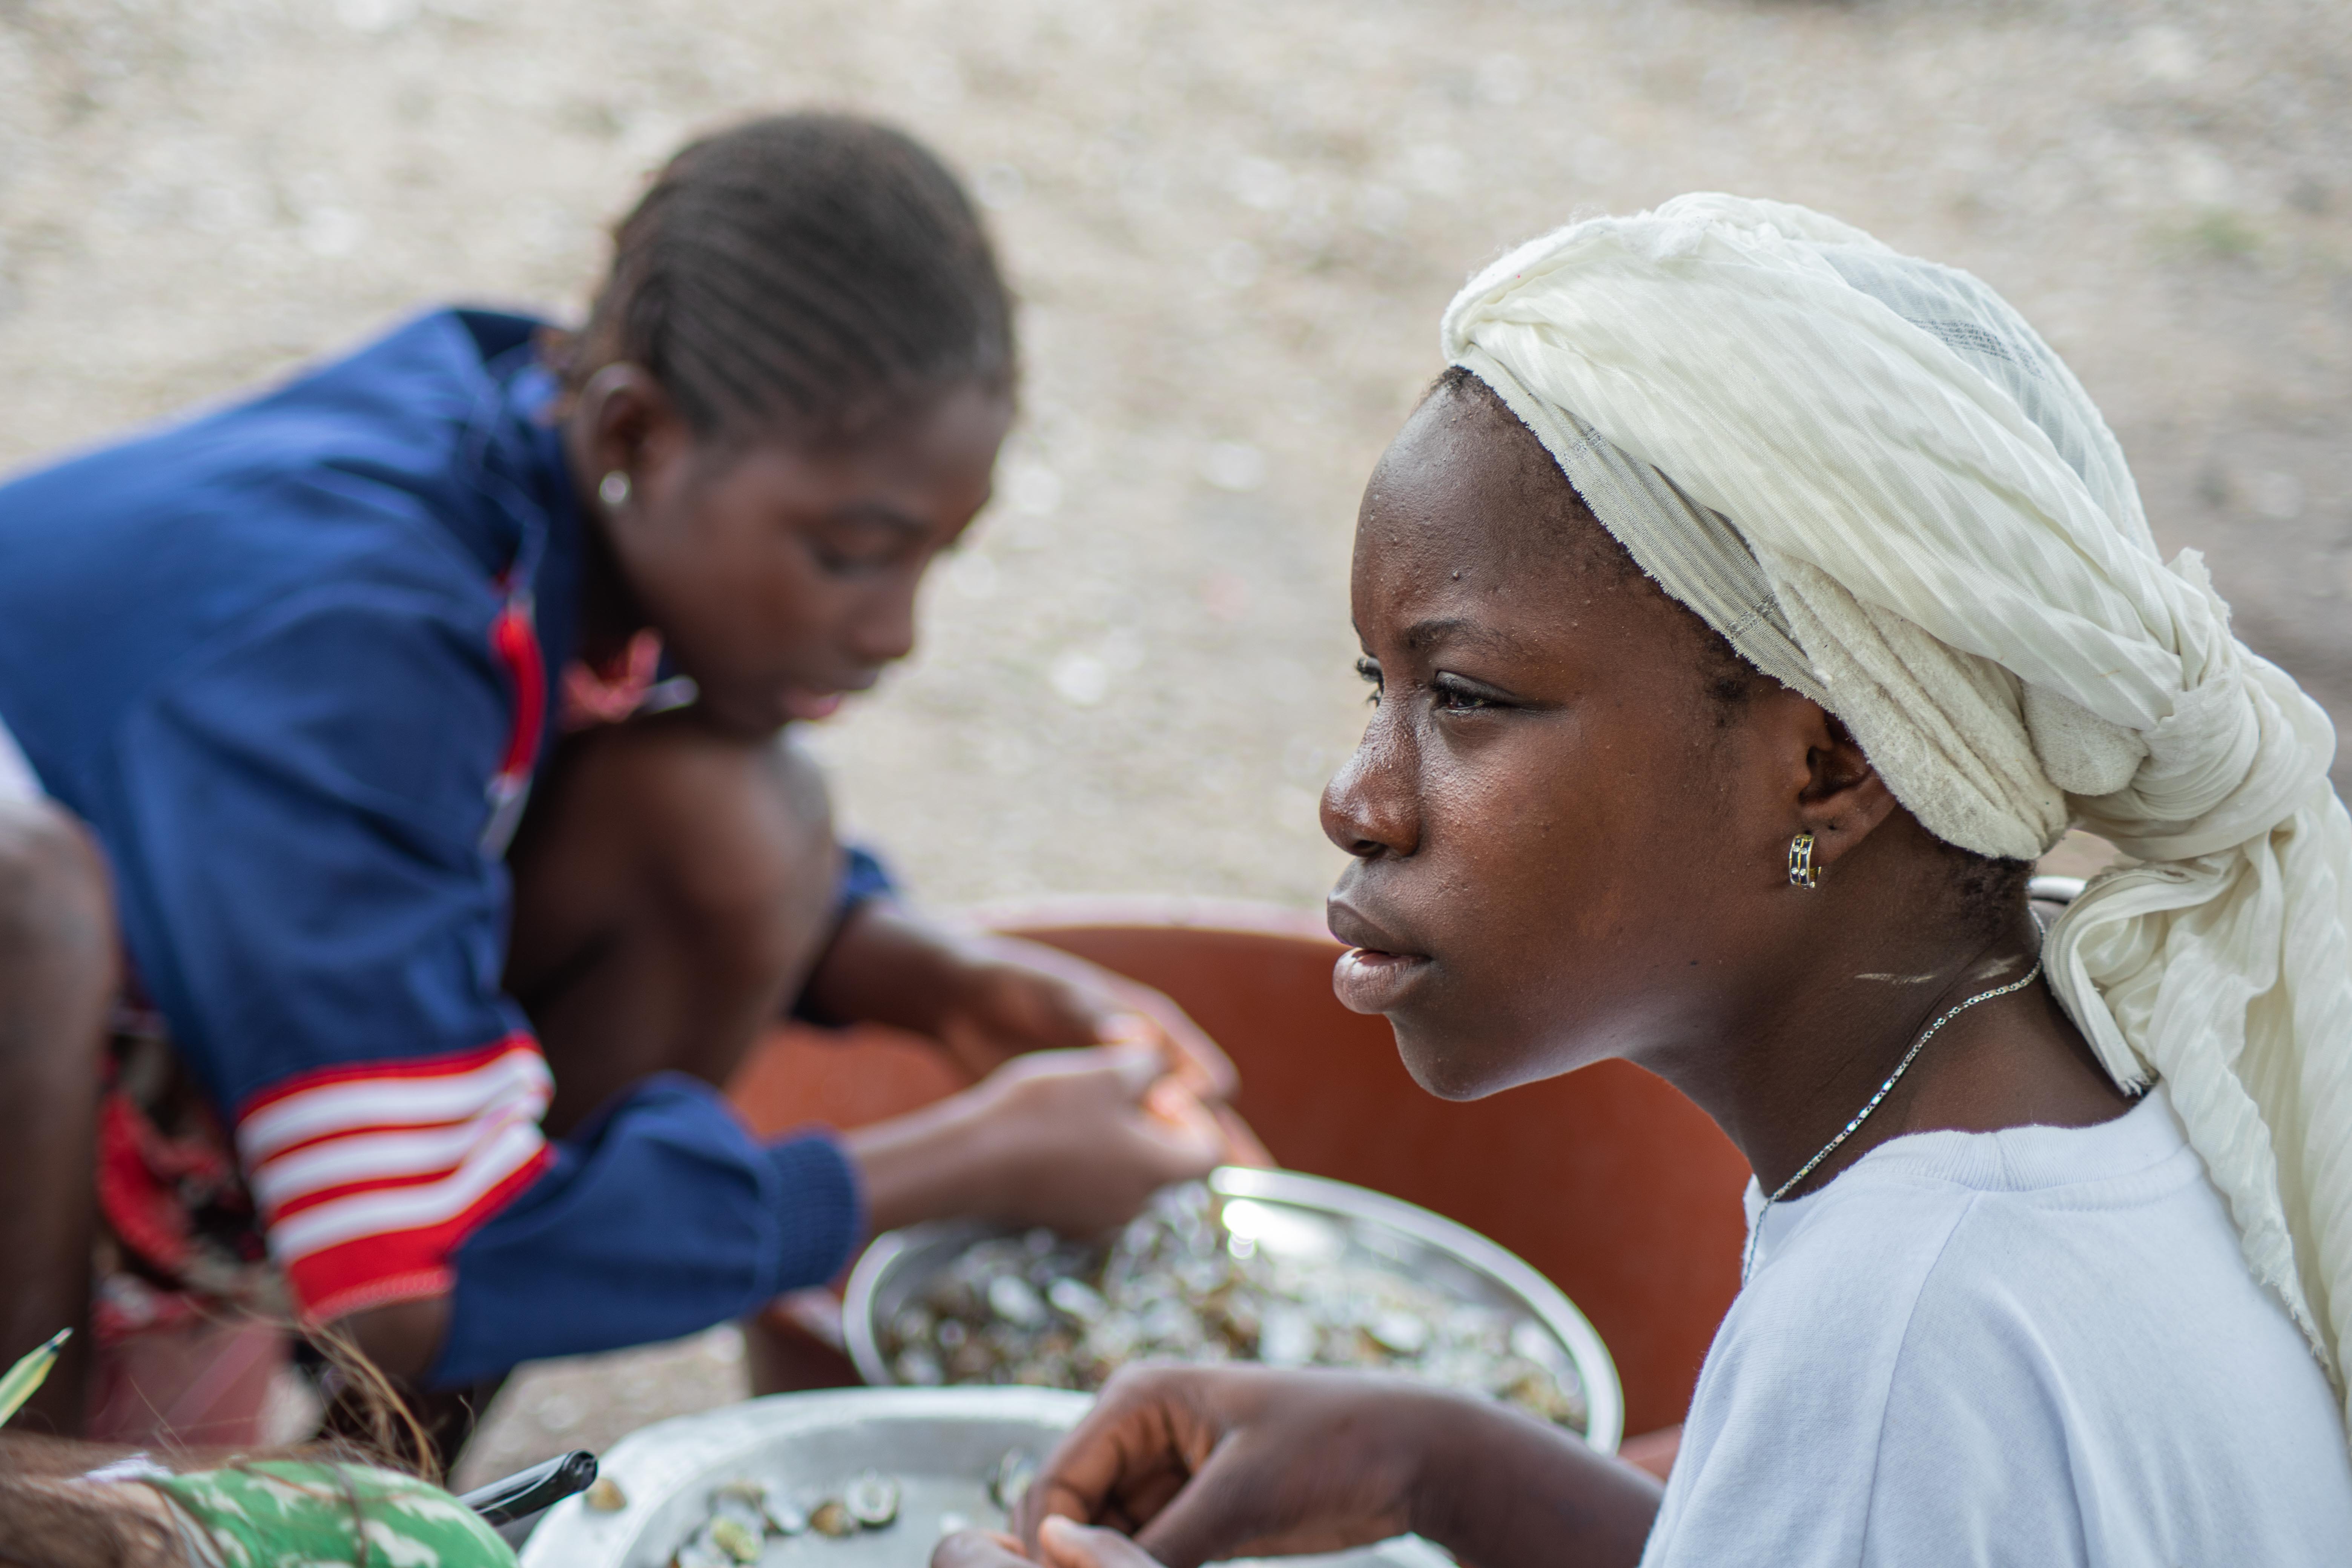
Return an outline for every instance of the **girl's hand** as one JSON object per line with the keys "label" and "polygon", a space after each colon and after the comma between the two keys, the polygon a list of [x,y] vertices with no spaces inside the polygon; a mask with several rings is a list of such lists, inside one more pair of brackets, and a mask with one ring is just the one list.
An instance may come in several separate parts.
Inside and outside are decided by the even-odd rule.
{"label": "girl's hand", "polygon": [[1079,1525],[1059,1517],[1047,1520],[1040,1531],[1038,1554],[1034,1559],[1023,1555],[1014,1538],[992,1532],[968,1530],[945,1538],[931,1556],[931,1568],[1034,1568],[1040,1563],[1050,1568],[1161,1568],[1160,1564],[1127,1537],[1108,1530]]}
{"label": "girl's hand", "polygon": [[1031,1051],[1140,1041],[1161,1052],[1176,1079],[1203,1101],[1222,1102],[1237,1089],[1237,1074],[1223,1053],[1169,997],[1056,950],[1013,938],[966,939],[953,963],[933,1033],[952,1057],[981,1078],[1015,1056]]}
{"label": "girl's hand", "polygon": [[1036,1052],[1008,1061],[970,1093],[982,1125],[982,1165],[971,1190],[988,1194],[990,1216],[1022,1226],[1046,1226],[1066,1235],[1088,1236],[1126,1223],[1162,1185],[1203,1176],[1225,1157],[1218,1127],[1200,1105],[1168,1081],[1165,1058],[1151,1045],[1138,1042],[1090,1049]]}
{"label": "girl's hand", "polygon": [[854,910],[808,981],[807,994],[824,1013],[841,1020],[888,1024],[933,1037],[977,1079],[1024,1052],[1142,1040],[1164,1052],[1180,1081],[1198,1098],[1213,1105],[1229,1099],[1238,1086],[1233,1064],[1167,996],[1056,950],[1008,938],[952,931],[879,901]]}
{"label": "girl's hand", "polygon": [[1086,1236],[1123,1225],[1162,1185],[1202,1176],[1225,1158],[1225,1142],[1215,1121],[1165,1077],[1160,1053],[1146,1044],[1033,1053],[1008,1062],[974,1088],[916,1112],[855,1131],[843,1142],[859,1169],[872,1227],[878,1230],[953,1214]]}

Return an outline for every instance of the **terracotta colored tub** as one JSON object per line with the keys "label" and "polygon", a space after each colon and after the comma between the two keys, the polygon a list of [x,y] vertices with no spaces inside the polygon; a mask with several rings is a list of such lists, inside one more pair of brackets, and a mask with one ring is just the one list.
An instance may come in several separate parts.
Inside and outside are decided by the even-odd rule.
{"label": "terracotta colored tub", "polygon": [[[1381,1190],[1459,1220],[1508,1247],[1553,1279],[1588,1316],[1608,1344],[1625,1389],[1627,1434],[1646,1434],[1681,1422],[1706,1345],[1737,1289],[1745,1163],[1711,1121],[1656,1078],[1617,1062],[1466,1105],[1444,1102],[1423,1092],[1402,1068],[1386,1022],[1349,1014],[1332,996],[1328,973],[1339,949],[1315,917],[1260,906],[1170,900],[1087,900],[984,910],[988,924],[1075,953],[1167,993],[1230,1052],[1244,1079],[1237,1107],[1282,1165]],[[814,1121],[852,1127],[911,1108],[961,1087],[961,1078],[922,1041],[890,1031],[856,1030],[843,1036],[791,1028],[771,1037],[730,1089],[754,1125],[768,1133]],[[1633,1439],[1626,1453],[1662,1468],[1672,1444]]]}

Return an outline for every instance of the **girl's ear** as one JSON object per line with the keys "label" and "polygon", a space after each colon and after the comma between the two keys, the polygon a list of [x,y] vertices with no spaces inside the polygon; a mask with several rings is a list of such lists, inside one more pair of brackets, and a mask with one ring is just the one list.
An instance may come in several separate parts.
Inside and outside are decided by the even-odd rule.
{"label": "girl's ear", "polygon": [[665,465],[691,446],[689,435],[671,398],[647,371],[633,363],[616,362],[597,371],[583,384],[569,418],[579,468],[593,491],[607,475],[619,473],[630,482],[622,494],[645,492],[651,479],[646,468]]}
{"label": "girl's ear", "polygon": [[1829,866],[1853,848],[1892,815],[1899,803],[1840,719],[1807,700],[1811,734],[1807,736],[1806,777],[1796,802],[1801,827],[1815,836],[1814,860],[1819,865]]}

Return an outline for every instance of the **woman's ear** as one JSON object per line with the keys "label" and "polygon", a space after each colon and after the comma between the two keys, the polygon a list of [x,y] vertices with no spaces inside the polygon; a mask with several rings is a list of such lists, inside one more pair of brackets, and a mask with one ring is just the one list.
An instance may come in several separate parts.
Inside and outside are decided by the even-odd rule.
{"label": "woman's ear", "polygon": [[1813,862],[1826,868],[1857,846],[1893,814],[1899,802],[1841,721],[1814,703],[1805,702],[1813,732],[1807,737],[1807,779],[1796,802],[1801,827],[1814,836]]}

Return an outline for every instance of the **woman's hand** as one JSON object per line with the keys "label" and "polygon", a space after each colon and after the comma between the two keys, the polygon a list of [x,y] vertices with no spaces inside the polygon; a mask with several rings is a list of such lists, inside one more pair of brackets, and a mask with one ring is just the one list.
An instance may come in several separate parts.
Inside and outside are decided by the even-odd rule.
{"label": "woman's hand", "polygon": [[[1142,1367],[1114,1376],[1089,1414],[1059,1445],[1025,1496],[1014,1523],[1024,1539],[1045,1549],[1044,1525],[1055,1516],[1130,1533],[1143,1553],[1172,1568],[1232,1557],[1339,1551],[1412,1531],[1486,1568],[1543,1563],[1632,1564],[1639,1558],[1661,1496],[1654,1479],[1592,1452],[1573,1436],[1495,1403],[1454,1394],[1416,1379],[1339,1372],[1278,1372],[1262,1368]],[[1098,1562],[1118,1568],[1137,1563],[1094,1543]]]}
{"label": "woman's hand", "polygon": [[1024,1539],[1036,1542],[1045,1521],[1055,1516],[1131,1533],[1144,1551],[1174,1568],[1227,1557],[1341,1551],[1412,1530],[1415,1500],[1431,1442],[1448,1427],[1441,1419],[1457,1401],[1423,1383],[1370,1375],[1257,1369],[1147,1366],[1122,1371],[1105,1387],[1093,1410],[1056,1448],[1024,1499],[1014,1522]]}
{"label": "woman's hand", "polygon": [[1166,1076],[1164,1058],[1153,1046],[1136,1043],[1106,1047],[1033,1053],[1009,1061],[972,1089],[920,1110],[848,1133],[843,1143],[859,1170],[873,1229],[887,1229],[927,1218],[965,1215],[1016,1226],[1045,1226],[1070,1235],[1089,1235],[1124,1224],[1162,1185],[1203,1175],[1226,1157],[1226,1139],[1212,1114]]}
{"label": "woman's hand", "polygon": [[824,1013],[840,1019],[887,1024],[931,1037],[977,1079],[1016,1055],[1140,1040],[1165,1052],[1179,1080],[1202,1101],[1221,1103],[1238,1088],[1233,1065],[1214,1043],[1166,996],[1057,950],[1009,938],[952,931],[878,901],[854,911],[809,980],[808,994]]}

